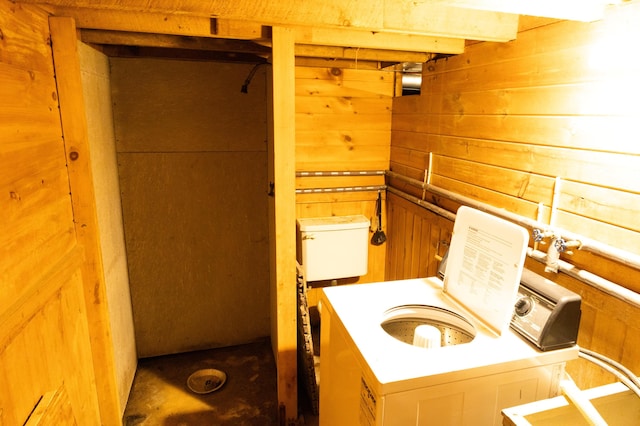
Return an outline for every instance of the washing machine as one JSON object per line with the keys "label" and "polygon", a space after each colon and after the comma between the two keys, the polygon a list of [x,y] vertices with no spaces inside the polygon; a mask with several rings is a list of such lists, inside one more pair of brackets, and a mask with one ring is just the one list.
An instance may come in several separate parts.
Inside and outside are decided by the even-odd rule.
{"label": "washing machine", "polygon": [[445,276],[333,287],[324,289],[321,298],[320,375],[320,426],[363,425],[405,426],[410,425],[501,425],[500,411],[504,408],[555,396],[567,361],[579,357],[575,342],[579,320],[579,297],[523,268],[528,235],[523,228],[477,210],[461,207],[456,217]]}

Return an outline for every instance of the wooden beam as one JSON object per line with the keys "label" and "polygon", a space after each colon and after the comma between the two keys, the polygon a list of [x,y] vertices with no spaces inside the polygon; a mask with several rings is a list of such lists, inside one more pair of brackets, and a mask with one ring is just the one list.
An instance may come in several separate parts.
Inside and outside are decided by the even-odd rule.
{"label": "wooden beam", "polygon": [[115,375],[115,357],[112,339],[100,240],[88,138],[88,130],[86,118],[79,59],[77,49],[76,28],[72,18],[51,17],[49,21],[50,28],[65,151],[67,156],[71,200],[73,207],[73,216],[78,244],[84,247],[85,258],[82,269],[84,292],[98,397],[102,424],[120,424],[122,410],[120,406]]}
{"label": "wooden beam", "polygon": [[296,67],[330,68],[352,69],[367,70],[380,70],[384,65],[377,61],[367,61],[359,60],[357,61],[349,59],[322,58],[316,57],[303,57],[297,56],[295,63]]}
{"label": "wooden beam", "polygon": [[[263,25],[306,26],[325,28],[341,28],[381,32],[385,31],[398,33],[481,40],[506,41],[514,39],[517,33],[518,15],[450,6],[442,2],[420,2],[408,0],[380,2],[376,1],[360,2],[337,0],[314,0],[302,2],[295,0],[281,0],[277,2],[257,2],[253,0],[212,0],[205,2],[198,0],[168,0],[161,2],[151,2],[143,0],[25,0],[25,2],[50,5],[55,15],[75,17],[78,27],[162,33],[166,31],[149,31],[150,26],[165,26],[171,29],[171,33],[187,35],[204,35],[205,31],[211,34],[209,18],[228,19],[255,22],[257,16]],[[191,20],[200,21],[187,24]]]}
{"label": "wooden beam", "polygon": [[91,44],[153,47],[224,52],[241,52],[247,54],[254,54],[267,56],[271,56],[271,49],[267,47],[249,41],[239,40],[233,40],[199,37],[141,33],[117,31],[95,30],[85,29],[81,31],[81,38],[83,42]]}
{"label": "wooden beam", "polygon": [[331,46],[354,47],[385,50],[392,50],[418,52],[433,52],[453,54],[458,54],[464,52],[465,41],[460,39],[440,37],[422,36],[411,34],[387,33],[371,31],[365,31],[346,29],[336,29],[305,27],[296,27],[296,44]]}
{"label": "wooden beam", "polygon": [[308,57],[338,59],[345,59],[357,61],[407,62],[425,62],[430,59],[432,55],[430,53],[426,53],[386,50],[365,49],[345,47],[318,46],[302,45],[296,45],[295,52],[297,57]]}
{"label": "wooden beam", "polygon": [[280,412],[280,424],[295,424],[297,420],[297,304],[296,281],[296,243],[295,226],[296,220],[295,195],[295,33],[289,28],[273,27],[272,88],[272,133],[270,174],[274,185],[273,196],[270,201],[271,291],[272,344],[274,349],[277,366],[277,387]]}
{"label": "wooden beam", "polygon": [[431,0],[431,2],[452,7],[508,13],[513,14],[589,22],[602,19],[605,8],[613,0],[534,0]]}

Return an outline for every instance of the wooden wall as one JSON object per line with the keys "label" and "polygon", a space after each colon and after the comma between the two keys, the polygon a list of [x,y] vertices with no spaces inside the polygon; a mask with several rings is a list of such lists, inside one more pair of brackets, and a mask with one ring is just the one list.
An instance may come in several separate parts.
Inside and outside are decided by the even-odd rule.
{"label": "wooden wall", "polygon": [[[424,67],[422,95],[395,99],[390,168],[398,173],[422,180],[432,152],[431,183],[438,186],[543,222],[549,222],[556,177],[561,177],[555,225],[632,253],[640,253],[640,173],[636,125],[640,116],[638,105],[640,64],[631,48],[640,36],[640,2],[608,7],[605,19],[592,23],[582,23],[521,18],[521,28],[516,40],[505,44],[487,43],[468,44],[464,54],[426,63]],[[640,313],[639,309],[561,274],[548,274],[550,278],[583,295],[583,312],[579,344],[623,362],[636,372],[640,371],[640,328],[635,320]],[[635,291],[640,290],[640,272],[588,253],[576,251],[574,255],[562,254],[564,260]],[[571,362],[570,369],[583,388],[614,380],[611,376],[581,361]],[[421,246],[406,238],[397,242],[404,247],[402,255],[390,255],[390,269],[397,269],[388,278],[411,276],[402,265]],[[396,220],[403,220],[406,232],[431,215],[405,206],[405,202],[391,198],[391,210],[404,212]],[[421,237],[433,250],[433,243],[451,228],[432,224],[430,230],[440,236]],[[454,211],[457,205],[427,192],[426,199]],[[400,181],[391,181],[393,185],[421,197],[423,191],[409,188]],[[398,223],[393,222],[390,247],[396,243]],[[528,261],[529,268],[542,273],[540,263]]]}
{"label": "wooden wall", "polygon": [[52,58],[48,17],[41,9],[0,0],[0,194],[0,367],[0,425],[24,424],[41,397],[52,392],[65,396],[67,411],[64,420],[85,424],[100,424],[100,418],[84,296],[82,267],[83,253],[77,242],[70,196],[65,151]]}
{"label": "wooden wall", "polygon": [[138,356],[143,357],[245,343],[269,335],[269,287],[267,147],[265,69],[258,69],[246,95],[239,90],[254,64],[239,64],[172,60],[112,58],[112,91],[117,152],[124,217],[124,224]]}
{"label": "wooden wall", "polygon": [[[345,171],[384,170],[388,169],[391,125],[391,107],[395,81],[393,72],[361,69],[304,67],[299,65],[296,69],[296,171]],[[372,220],[372,227],[376,227],[375,210],[377,191],[341,193],[301,193],[296,196],[296,214],[298,218],[361,214]],[[351,176],[347,177],[296,177],[296,189],[302,189],[384,185],[384,176]],[[383,281],[386,245],[376,246],[369,244],[369,259],[367,276],[338,280],[339,283]],[[386,218],[383,213],[383,229],[386,229]],[[382,190],[383,204],[386,196]]]}
{"label": "wooden wall", "polygon": [[109,59],[95,49],[79,41],[78,50],[82,79],[83,95],[85,99],[89,147],[91,151],[91,160],[98,225],[100,229],[100,244],[104,268],[104,275],[111,333],[114,344],[114,365],[120,405],[123,415],[137,366],[137,360],[129,284],[117,165],[112,107],[110,92],[111,88],[109,64]]}

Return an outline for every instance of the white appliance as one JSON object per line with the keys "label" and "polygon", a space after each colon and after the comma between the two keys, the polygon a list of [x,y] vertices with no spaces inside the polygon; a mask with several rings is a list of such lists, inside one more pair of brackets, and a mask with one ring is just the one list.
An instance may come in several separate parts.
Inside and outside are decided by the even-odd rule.
{"label": "white appliance", "polygon": [[366,275],[368,267],[368,240],[370,221],[362,215],[351,215],[349,216],[336,216],[312,218],[302,218],[297,220],[297,261],[302,265],[306,282],[328,280]]}
{"label": "white appliance", "polygon": [[[524,229],[476,210],[461,207],[457,214],[444,282],[437,277],[325,288],[322,296],[320,386],[320,426],[359,425],[501,425],[500,411],[505,408],[557,395],[559,379],[563,378],[565,361],[578,357],[578,349],[571,340],[553,350],[541,350],[510,327],[516,303],[524,296],[519,291],[528,236]],[[527,293],[529,303],[538,300]]]}

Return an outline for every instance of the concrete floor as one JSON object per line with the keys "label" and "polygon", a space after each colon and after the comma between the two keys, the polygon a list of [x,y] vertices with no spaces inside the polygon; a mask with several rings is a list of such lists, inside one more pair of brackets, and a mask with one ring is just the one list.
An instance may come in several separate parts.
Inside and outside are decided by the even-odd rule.
{"label": "concrete floor", "polygon": [[[124,426],[175,426],[241,425],[262,426],[278,425],[276,374],[275,362],[269,340],[244,345],[143,359],[139,360],[138,367],[123,419]],[[208,394],[194,394],[187,386],[187,379],[194,371],[206,368],[214,368],[225,372],[227,376],[226,382],[220,389]],[[307,414],[302,414],[300,424],[312,425],[317,424],[317,417]]]}

